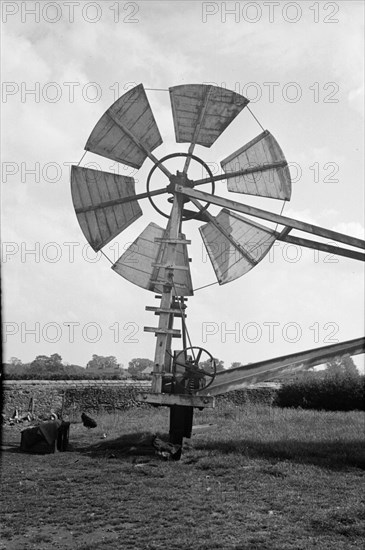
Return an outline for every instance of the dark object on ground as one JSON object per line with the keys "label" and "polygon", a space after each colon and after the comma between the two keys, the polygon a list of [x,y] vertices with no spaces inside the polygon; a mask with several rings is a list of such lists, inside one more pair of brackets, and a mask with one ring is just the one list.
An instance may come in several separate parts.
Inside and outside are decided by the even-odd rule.
{"label": "dark object on ground", "polygon": [[58,429],[57,444],[57,450],[61,452],[64,452],[68,450],[70,424],[70,422],[68,422],[62,421],[60,428]]}
{"label": "dark object on ground", "polygon": [[82,413],[81,416],[82,421],[84,426],[88,428],[88,429],[97,427],[97,425],[96,421],[84,413]]}
{"label": "dark object on ground", "polygon": [[157,437],[155,437],[152,443],[153,447],[155,448],[158,455],[167,460],[179,460],[181,453],[181,445],[174,445],[170,443],[164,441]]}
{"label": "dark object on ground", "polygon": [[68,446],[69,432],[70,422],[64,422],[59,420],[40,423],[40,425],[22,430],[21,435],[21,440],[20,449],[24,452],[39,454],[45,454],[54,453],[56,449],[62,452],[66,451]]}

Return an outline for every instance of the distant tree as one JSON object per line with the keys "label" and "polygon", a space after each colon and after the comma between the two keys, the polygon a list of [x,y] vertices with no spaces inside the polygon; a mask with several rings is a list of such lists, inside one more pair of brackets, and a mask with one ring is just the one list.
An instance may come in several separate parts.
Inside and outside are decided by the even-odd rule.
{"label": "distant tree", "polygon": [[128,362],[128,372],[133,376],[138,376],[142,371],[148,367],[152,371],[154,366],[154,362],[151,360],[147,358],[135,358]]}
{"label": "distant tree", "polygon": [[19,367],[23,365],[22,361],[19,358],[15,357],[11,357],[9,361],[10,365],[14,367]]}
{"label": "distant tree", "polygon": [[62,358],[59,354],[55,353],[50,356],[50,364],[53,366],[61,366],[62,364]]}
{"label": "distant tree", "polygon": [[343,356],[345,357],[335,358],[331,360],[326,363],[326,369],[325,373],[331,375],[346,375],[352,377],[356,377],[361,376],[353,360],[350,356]]}
{"label": "distant tree", "polygon": [[242,363],[240,362],[232,362],[230,367],[231,369],[236,368],[242,366]]}
{"label": "distant tree", "polygon": [[105,369],[115,369],[115,370],[119,369],[120,365],[119,365],[115,356],[100,356],[96,354],[93,354],[92,358],[87,364],[86,369],[90,369],[94,371],[100,370],[101,371]]}
{"label": "distant tree", "polygon": [[62,364],[62,357],[57,353],[50,356],[43,355],[39,355],[31,362],[26,374],[30,378],[34,377],[39,379],[44,378],[46,379],[50,377],[57,376],[62,376],[64,368]]}

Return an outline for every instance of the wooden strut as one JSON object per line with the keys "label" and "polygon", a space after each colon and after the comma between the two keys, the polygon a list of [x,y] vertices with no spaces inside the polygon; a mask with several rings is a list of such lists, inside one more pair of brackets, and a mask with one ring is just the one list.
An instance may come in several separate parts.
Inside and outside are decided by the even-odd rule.
{"label": "wooden strut", "polygon": [[[249,215],[286,226],[291,229],[295,229],[315,235],[333,240],[358,248],[365,249],[365,241],[358,238],[353,237],[331,230],[284,216],[253,207],[227,199],[189,188],[189,189],[179,185],[176,189],[177,192],[192,199],[196,199],[200,200]],[[321,250],[328,251],[341,255],[345,255],[354,259],[365,260],[365,255],[358,252],[337,247],[331,248],[331,245],[327,245],[308,240],[290,236],[285,228],[280,239],[280,232],[277,233],[277,239],[286,241]]]}
{"label": "wooden strut", "polygon": [[356,339],[315,348],[249,364],[217,373],[216,377],[211,386],[206,390],[202,389],[198,394],[202,396],[210,394],[212,396],[223,394],[227,392],[241,389],[250,385],[272,380],[279,376],[290,375],[324,363],[334,357],[342,357],[346,355],[352,356],[365,353],[365,338],[361,337]]}

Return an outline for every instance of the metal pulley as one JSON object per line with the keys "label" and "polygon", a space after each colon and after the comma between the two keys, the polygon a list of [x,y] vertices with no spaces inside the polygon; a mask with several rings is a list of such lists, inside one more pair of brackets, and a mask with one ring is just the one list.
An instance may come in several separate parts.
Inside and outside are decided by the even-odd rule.
{"label": "metal pulley", "polygon": [[216,362],[214,358],[208,351],[203,348],[194,346],[175,353],[172,370],[175,383],[175,389],[176,393],[184,393],[193,395],[203,389],[207,389],[212,383],[216,374]]}

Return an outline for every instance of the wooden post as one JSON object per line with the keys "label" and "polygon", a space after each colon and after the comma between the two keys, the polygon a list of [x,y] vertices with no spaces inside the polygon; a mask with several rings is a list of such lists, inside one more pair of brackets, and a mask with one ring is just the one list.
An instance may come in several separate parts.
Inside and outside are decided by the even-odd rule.
{"label": "wooden post", "polygon": [[[167,333],[159,333],[157,335],[152,386],[152,392],[157,393],[161,393],[162,389],[162,375],[169,370],[170,360],[168,353],[171,352],[171,336]],[[179,236],[182,215],[183,199],[182,194],[175,194],[172,208],[170,221],[168,225],[168,234],[166,237],[167,245],[166,265],[173,266],[175,262],[177,243]],[[165,268],[165,282],[163,289],[161,300],[161,310],[167,310],[171,309],[173,292],[173,281],[174,269],[173,268]],[[161,311],[159,318],[158,329],[171,329],[173,325],[173,314]],[[171,238],[171,242],[167,241]]]}

